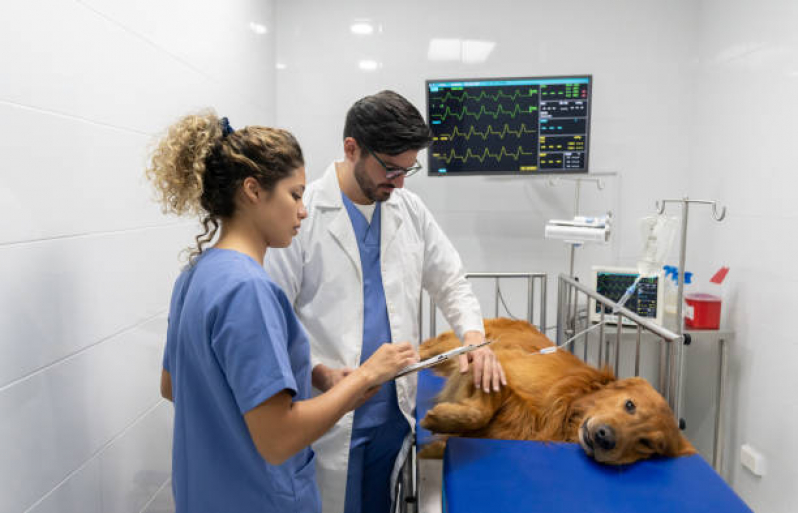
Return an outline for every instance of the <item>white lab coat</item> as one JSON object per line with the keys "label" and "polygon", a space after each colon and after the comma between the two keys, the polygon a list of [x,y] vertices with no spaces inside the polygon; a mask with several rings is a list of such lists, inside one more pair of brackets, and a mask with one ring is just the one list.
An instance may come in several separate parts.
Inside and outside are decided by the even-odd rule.
{"label": "white lab coat", "polygon": [[[343,202],[334,162],[322,177],[309,185],[304,195],[308,216],[289,248],[267,250],[265,265],[267,272],[285,291],[310,338],[312,365],[324,364],[331,368],[358,367],[361,357],[364,307],[362,275],[359,252],[352,224]],[[483,331],[483,322],[479,305],[466,279],[459,255],[418,197],[410,191],[397,188],[381,208],[381,268],[392,340],[396,342],[407,341],[417,345],[419,338],[419,303],[422,287],[427,290],[459,337],[468,330]],[[317,454],[317,476],[321,493],[324,513],[343,513],[350,443],[354,415],[350,412],[312,446]],[[396,380],[398,406],[412,427],[416,396],[417,376],[413,374]],[[394,483],[409,448],[409,436],[394,467]]]}

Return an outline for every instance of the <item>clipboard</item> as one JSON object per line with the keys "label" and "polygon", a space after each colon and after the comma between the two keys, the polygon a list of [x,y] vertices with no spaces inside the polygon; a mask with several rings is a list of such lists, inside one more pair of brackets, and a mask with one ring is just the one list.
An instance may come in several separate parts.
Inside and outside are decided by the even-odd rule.
{"label": "clipboard", "polygon": [[394,377],[393,380],[411,373],[419,371],[426,368],[432,367],[452,358],[472,351],[490,344],[494,341],[486,339],[484,342],[476,345],[468,345],[462,346],[427,359],[408,366],[399,371]]}

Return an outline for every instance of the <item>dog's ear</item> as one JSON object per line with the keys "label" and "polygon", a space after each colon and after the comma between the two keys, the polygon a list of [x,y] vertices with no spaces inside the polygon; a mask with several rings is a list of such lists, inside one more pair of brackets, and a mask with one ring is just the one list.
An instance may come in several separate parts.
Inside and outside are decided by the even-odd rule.
{"label": "dog's ear", "polygon": [[[606,383],[604,388],[610,390],[626,390],[649,386],[651,385],[643,378],[639,377],[628,377],[630,378],[618,379],[614,379]],[[604,372],[608,372],[611,373],[611,369],[605,367]]]}

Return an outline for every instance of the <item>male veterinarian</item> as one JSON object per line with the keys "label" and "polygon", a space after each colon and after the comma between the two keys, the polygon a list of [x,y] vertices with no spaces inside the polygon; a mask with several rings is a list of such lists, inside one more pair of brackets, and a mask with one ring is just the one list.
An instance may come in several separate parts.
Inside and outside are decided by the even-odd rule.
{"label": "male veterinarian", "polygon": [[[332,163],[321,178],[308,186],[304,199],[309,215],[290,247],[268,252],[265,265],[269,274],[286,292],[310,337],[313,387],[325,392],[385,342],[419,341],[419,301],[422,287],[427,290],[464,344],[477,344],[485,340],[480,307],[465,276],[459,255],[418,197],[403,188],[404,179],[420,169],[416,154],[432,142],[431,132],[416,108],[396,92],[384,91],[357,101],[348,111],[344,131],[344,161]],[[409,447],[417,380],[415,373],[385,384],[366,404],[343,418],[313,446],[317,454],[317,475],[325,513],[389,512],[392,486]],[[461,372],[468,371],[468,359],[472,359],[475,383],[486,391],[497,390],[507,381],[491,349],[482,348],[460,358]]]}

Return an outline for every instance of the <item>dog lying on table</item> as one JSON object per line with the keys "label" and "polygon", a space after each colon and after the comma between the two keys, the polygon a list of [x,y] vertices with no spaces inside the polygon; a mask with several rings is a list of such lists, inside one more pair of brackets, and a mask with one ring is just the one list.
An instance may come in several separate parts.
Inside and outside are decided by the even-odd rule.
{"label": "dog lying on table", "polygon": [[[583,362],[568,351],[558,350],[548,354],[538,354],[541,349],[553,347],[553,343],[528,322],[501,319],[485,320],[486,338],[495,341],[490,346],[500,361],[507,378],[507,386],[500,391],[488,394],[474,386],[471,372],[460,374],[456,359],[448,360],[434,369],[448,379],[434,406],[421,421],[421,426],[443,437],[423,448],[418,456],[425,458],[442,458],[446,436],[545,441],[578,442],[587,454],[599,462],[607,464],[626,464],[654,456],[681,456],[697,452],[680,432],[672,412],[664,398],[644,379],[637,377],[617,380],[609,369],[599,370]],[[460,343],[451,331],[423,342],[418,353],[425,359],[458,347]]]}

